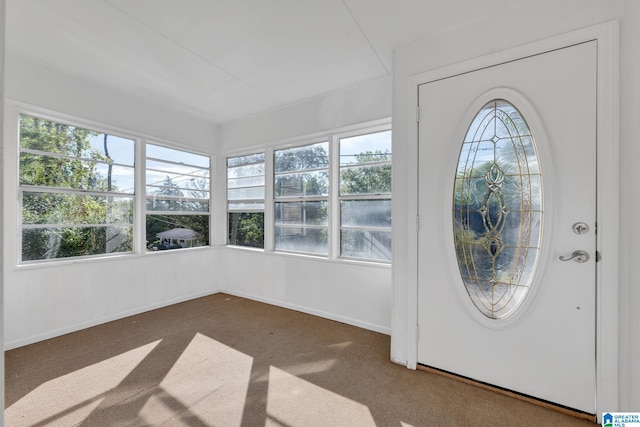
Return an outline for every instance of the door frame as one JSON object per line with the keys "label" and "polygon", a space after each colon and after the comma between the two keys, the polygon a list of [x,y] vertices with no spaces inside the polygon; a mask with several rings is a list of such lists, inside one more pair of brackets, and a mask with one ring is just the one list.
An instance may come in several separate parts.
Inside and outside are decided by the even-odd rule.
{"label": "door frame", "polygon": [[[617,20],[585,28],[488,55],[457,63],[411,76],[409,80],[408,102],[409,120],[408,158],[416,160],[407,165],[408,175],[416,179],[409,180],[408,194],[416,197],[410,204],[408,217],[418,218],[419,178],[418,149],[419,115],[418,94],[420,85],[438,80],[590,41],[597,41],[597,97],[596,170],[597,174],[596,195],[597,234],[596,239],[597,250],[602,256],[601,261],[596,264],[596,323],[595,328],[596,350],[595,360],[596,378],[596,402],[595,409],[598,420],[603,411],[618,411],[618,362],[619,344],[618,340],[619,248],[619,191],[606,191],[619,188],[619,24]],[[416,369],[418,352],[418,263],[419,257],[418,234],[417,229],[415,234],[410,232],[408,246],[416,249],[408,253],[407,334],[410,338],[407,343],[407,368]]]}

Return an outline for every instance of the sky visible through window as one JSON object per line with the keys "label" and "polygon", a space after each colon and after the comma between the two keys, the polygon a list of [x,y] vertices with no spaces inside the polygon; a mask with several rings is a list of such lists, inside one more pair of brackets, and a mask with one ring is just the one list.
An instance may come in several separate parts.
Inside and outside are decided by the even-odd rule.
{"label": "sky visible through window", "polygon": [[[134,140],[107,134],[107,150],[105,150],[104,133],[90,136],[91,148],[105,155],[108,150],[108,155],[115,165],[113,172],[114,184],[121,192],[133,192],[135,179],[134,168],[118,168],[117,165],[126,165],[133,166],[135,153],[132,147]],[[177,175],[192,174],[199,177],[208,177],[209,161],[208,157],[156,145],[146,144],[146,157],[168,160],[179,164],[171,165],[163,164],[163,173],[152,174],[147,176],[147,185],[160,185],[166,180],[167,172]],[[203,173],[200,171],[208,171]]]}
{"label": "sky visible through window", "polygon": [[382,153],[391,153],[391,130],[386,131],[355,136],[354,137],[342,138],[340,142],[340,165],[345,165],[359,162],[357,161],[357,156],[366,152],[370,152],[374,153],[378,151]]}
{"label": "sky visible through window", "polygon": [[[133,167],[123,167],[118,165],[134,166],[134,159],[135,153],[134,146],[135,142],[133,140],[108,134],[106,134],[106,150],[105,147],[105,134],[101,133],[96,135],[90,135],[88,138],[92,149],[106,156],[108,151],[108,156],[112,161],[114,165],[111,172],[112,182],[115,188],[122,192],[129,193],[133,193],[135,186],[135,173]],[[97,166],[100,172],[107,166],[103,164]],[[103,175],[106,175],[106,171]]]}

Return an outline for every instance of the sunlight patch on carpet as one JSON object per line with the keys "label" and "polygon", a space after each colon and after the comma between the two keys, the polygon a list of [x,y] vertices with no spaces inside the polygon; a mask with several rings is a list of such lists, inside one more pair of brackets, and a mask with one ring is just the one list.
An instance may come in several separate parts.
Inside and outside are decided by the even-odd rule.
{"label": "sunlight patch on carpet", "polygon": [[[162,340],[158,340],[94,364],[87,366],[46,382],[36,388],[5,410],[5,418],[8,426],[32,426],[37,424],[70,425],[75,425],[83,420],[99,406],[108,392],[119,385],[148,355]],[[32,411],[33,407],[38,407],[38,411]],[[61,407],[60,402],[65,402],[65,406]],[[19,381],[19,378],[13,378],[12,381]]]}
{"label": "sunlight patch on carpet", "polygon": [[370,426],[375,427],[376,424],[367,406],[300,378],[287,372],[271,366],[270,370],[267,409],[267,421],[265,425],[270,426],[286,425],[290,426],[297,425],[307,425],[309,419],[322,420],[323,425],[347,425]]}
{"label": "sunlight patch on carpet", "polygon": [[160,396],[156,396],[143,407],[139,415],[150,424],[157,424],[173,420],[177,423],[181,420],[216,420],[222,425],[241,425],[245,399],[249,385],[253,362],[253,358],[203,334],[197,333],[159,385],[162,391]]}

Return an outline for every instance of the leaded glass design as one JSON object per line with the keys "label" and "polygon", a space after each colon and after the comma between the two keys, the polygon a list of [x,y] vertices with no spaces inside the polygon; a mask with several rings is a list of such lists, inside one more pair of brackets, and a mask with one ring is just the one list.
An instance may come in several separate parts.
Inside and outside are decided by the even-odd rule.
{"label": "leaded glass design", "polygon": [[542,181],[534,139],[525,120],[516,107],[507,101],[498,99],[485,104],[474,118],[465,136],[458,160],[453,199],[453,227],[455,247],[460,273],[469,297],[480,312],[491,319],[503,319],[513,314],[523,301],[531,285],[540,251],[542,212]]}

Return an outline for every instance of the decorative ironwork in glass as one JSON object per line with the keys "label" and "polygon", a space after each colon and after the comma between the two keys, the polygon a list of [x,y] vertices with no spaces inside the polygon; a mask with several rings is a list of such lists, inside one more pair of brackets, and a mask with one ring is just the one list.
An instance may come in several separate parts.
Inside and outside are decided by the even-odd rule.
{"label": "decorative ironwork in glass", "polygon": [[542,181],[534,139],[526,122],[516,107],[507,101],[498,99],[485,104],[474,118],[465,136],[458,160],[453,199],[453,229],[456,254],[460,272],[469,297],[480,312],[491,319],[503,319],[513,314],[523,301],[531,285],[540,251],[542,211]]}

